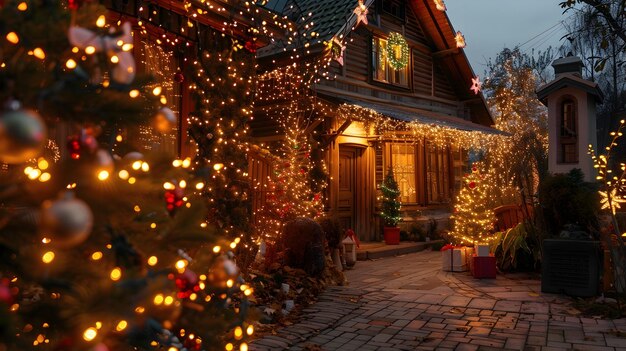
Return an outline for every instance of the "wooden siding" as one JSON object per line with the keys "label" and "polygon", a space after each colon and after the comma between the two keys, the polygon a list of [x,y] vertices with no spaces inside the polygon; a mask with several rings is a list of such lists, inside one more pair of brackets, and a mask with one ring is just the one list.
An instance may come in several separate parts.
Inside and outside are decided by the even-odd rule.
{"label": "wooden siding", "polygon": [[425,95],[432,95],[433,87],[432,75],[433,71],[433,63],[432,56],[428,53],[423,52],[420,50],[413,50],[413,89],[415,93]]}
{"label": "wooden siding", "polygon": [[410,40],[422,44],[427,47],[430,47],[431,45],[424,32],[421,27],[420,23],[411,7],[407,6],[406,14],[407,12],[405,29],[406,29],[405,36]]}
{"label": "wooden siding", "polygon": [[348,42],[345,54],[345,67],[346,77],[356,79],[362,81],[367,81],[369,78],[369,71],[371,56],[371,42],[371,37],[366,34],[358,32],[353,32],[351,36],[352,40]]}
{"label": "wooden siding", "polygon": [[[357,94],[365,98],[372,97],[394,102],[403,102],[418,108],[444,114],[466,118],[460,108],[460,99],[456,94],[448,76],[444,72],[443,68],[433,56],[434,46],[423,30],[420,23],[411,6],[407,5],[407,9],[404,20],[383,12],[375,13],[381,7],[372,7],[373,15],[369,26],[360,26],[349,34],[344,55],[344,67],[333,61],[329,70],[336,75],[336,80],[323,80],[318,84],[336,88],[338,96],[343,92]],[[409,87],[405,88],[381,82],[373,81],[371,74],[372,64],[371,42],[373,37],[380,36],[384,37],[390,32],[395,32],[403,34],[411,47],[411,58],[409,80]]]}
{"label": "wooden siding", "polygon": [[[457,99],[456,95],[447,77],[439,65],[435,63],[434,68],[434,86],[435,96],[447,99]],[[468,87],[469,90],[469,84]]]}

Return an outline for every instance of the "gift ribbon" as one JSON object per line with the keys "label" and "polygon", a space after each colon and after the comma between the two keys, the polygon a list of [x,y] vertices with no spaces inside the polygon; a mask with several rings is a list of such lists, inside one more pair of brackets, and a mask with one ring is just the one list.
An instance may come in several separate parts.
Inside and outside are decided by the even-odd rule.
{"label": "gift ribbon", "polygon": [[357,248],[361,247],[360,246],[360,242],[354,231],[351,229],[347,229],[345,232],[345,237],[347,238],[351,238],[355,243]]}

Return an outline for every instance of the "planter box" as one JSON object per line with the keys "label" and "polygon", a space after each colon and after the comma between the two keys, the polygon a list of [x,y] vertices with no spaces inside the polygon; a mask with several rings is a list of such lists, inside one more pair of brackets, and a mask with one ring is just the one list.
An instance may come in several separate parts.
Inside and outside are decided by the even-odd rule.
{"label": "planter box", "polygon": [[399,245],[400,241],[400,228],[398,227],[384,227],[384,239],[386,244],[389,245]]}
{"label": "planter box", "polygon": [[542,292],[551,293],[563,293],[571,296],[584,297],[597,296],[599,283],[601,259],[600,242],[596,241],[587,241],[563,239],[547,239],[543,241],[543,256],[541,284]]}

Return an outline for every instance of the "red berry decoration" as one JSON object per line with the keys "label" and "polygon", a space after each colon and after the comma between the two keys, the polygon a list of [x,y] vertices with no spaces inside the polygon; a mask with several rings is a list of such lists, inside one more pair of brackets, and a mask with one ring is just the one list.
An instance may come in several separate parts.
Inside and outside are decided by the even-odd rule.
{"label": "red berry decoration", "polygon": [[470,189],[474,189],[476,187],[476,183],[473,181],[471,181],[468,185]]}
{"label": "red berry decoration", "polygon": [[67,147],[69,152],[72,159],[78,159],[87,152],[89,153],[93,153],[97,150],[98,144],[96,138],[87,130],[83,129],[79,135],[73,136],[68,139]]}
{"label": "red berry decoration", "polygon": [[176,185],[174,189],[170,189],[165,191],[165,198],[167,211],[169,212],[170,216],[173,216],[178,208],[180,208],[184,203],[183,198],[184,196],[182,188]]}
{"label": "red berry decoration", "polygon": [[255,42],[251,40],[247,41],[246,40],[245,47],[248,51],[252,53],[256,53],[257,49],[257,46]]}
{"label": "red berry decoration", "polygon": [[73,11],[78,10],[82,4],[86,1],[84,0],[68,0],[68,8]]}
{"label": "red berry decoration", "polygon": [[68,150],[70,153],[70,157],[73,159],[79,159],[82,149],[80,142],[78,138],[79,137],[70,137],[68,140],[67,146]]}
{"label": "red berry decoration", "polygon": [[177,298],[183,299],[188,298],[192,294],[198,292],[200,289],[198,282],[198,278],[197,274],[189,269],[185,269],[184,273],[177,274],[175,278],[175,283],[178,289]]}
{"label": "red berry decoration", "polygon": [[185,340],[183,344],[184,347],[188,350],[201,350],[202,348],[202,341],[198,338],[197,338],[192,335],[189,335]]}

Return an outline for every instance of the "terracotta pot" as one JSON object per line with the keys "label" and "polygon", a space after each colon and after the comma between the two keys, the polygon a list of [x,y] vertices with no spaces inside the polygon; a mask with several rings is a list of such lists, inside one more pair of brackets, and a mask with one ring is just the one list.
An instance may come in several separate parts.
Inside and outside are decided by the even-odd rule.
{"label": "terracotta pot", "polygon": [[384,239],[386,244],[389,245],[399,245],[400,239],[400,228],[398,227],[384,227]]}

